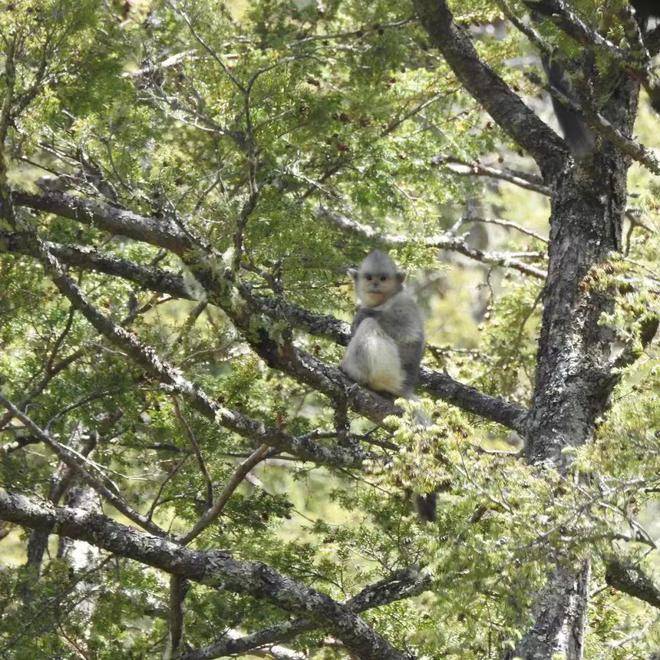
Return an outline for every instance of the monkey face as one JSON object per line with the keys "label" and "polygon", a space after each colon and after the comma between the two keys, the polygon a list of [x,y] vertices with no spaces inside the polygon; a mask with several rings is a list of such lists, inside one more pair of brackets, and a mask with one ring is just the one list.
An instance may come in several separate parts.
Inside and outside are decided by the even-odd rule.
{"label": "monkey face", "polygon": [[386,301],[401,289],[401,284],[400,280],[396,273],[384,272],[372,272],[368,271],[358,273],[357,288],[358,297],[365,306],[372,307],[378,306]]}
{"label": "monkey face", "polygon": [[398,271],[394,262],[385,253],[375,250],[366,257],[360,266],[359,270],[348,269],[354,280],[357,296],[363,306],[372,307],[379,306],[401,290],[405,274]]}

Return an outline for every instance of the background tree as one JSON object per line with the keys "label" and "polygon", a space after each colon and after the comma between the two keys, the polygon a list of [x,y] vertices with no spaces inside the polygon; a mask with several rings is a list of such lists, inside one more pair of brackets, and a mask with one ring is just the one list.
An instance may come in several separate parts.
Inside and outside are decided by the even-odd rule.
{"label": "background tree", "polygon": [[[657,642],[657,501],[660,475],[654,349],[658,276],[655,272],[658,161],[651,148],[658,121],[639,87],[655,92],[652,59],[660,47],[657,28],[622,1],[447,3],[442,0],[216,3],[197,1],[125,2],[21,0],[2,3],[0,141],[1,395],[3,557],[0,653],[17,657],[214,657],[246,655],[286,658],[525,657],[648,657]],[[373,247],[386,248],[415,275],[412,286],[427,311],[429,342],[417,403],[397,402],[353,385],[336,367],[347,339],[352,300],[345,270]],[[594,148],[578,158],[554,129],[547,92],[582,121]],[[412,510],[411,492],[438,492],[438,520],[423,525]],[[546,83],[541,59],[563,72],[562,84]],[[414,424],[418,405],[434,420],[426,429]]]}

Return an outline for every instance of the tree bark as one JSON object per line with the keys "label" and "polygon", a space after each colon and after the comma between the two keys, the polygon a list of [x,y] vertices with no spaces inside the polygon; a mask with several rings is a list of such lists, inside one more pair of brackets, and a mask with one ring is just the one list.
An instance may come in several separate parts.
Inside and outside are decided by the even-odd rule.
{"label": "tree bark", "polygon": [[[548,276],[544,289],[544,310],[538,351],[535,390],[526,432],[526,454],[530,463],[544,465],[566,472],[571,460],[563,451],[567,447],[583,445],[591,440],[597,419],[609,406],[611,392],[618,379],[611,356],[612,331],[599,323],[602,314],[612,309],[613,299],[607,292],[596,290],[591,276],[594,269],[603,267],[610,253],[620,251],[623,220],[626,206],[628,159],[610,143],[604,142],[591,158],[577,162],[570,158],[552,184],[552,204]],[[588,566],[586,562],[576,571],[559,566],[550,577],[534,608],[534,624],[514,651],[514,657],[533,658],[550,658],[558,652],[572,660],[582,659],[585,619],[588,600]],[[626,76],[617,86],[603,112],[612,123],[627,135],[631,134],[637,107],[639,84]]]}
{"label": "tree bark", "polygon": [[513,652],[504,656],[508,660],[514,658],[521,658],[525,660],[548,660],[558,654],[565,660],[578,660],[583,657],[584,633],[587,616],[590,563],[586,560],[577,572],[573,569],[559,566],[551,576],[546,587],[537,599],[532,612],[534,624]]}
{"label": "tree bark", "polygon": [[[42,560],[47,548],[50,530],[33,530],[30,534],[27,547],[27,565],[29,569],[28,574],[31,579],[38,579],[41,571]],[[58,504],[70,488],[74,479],[74,472],[67,463],[61,462],[52,477],[48,498],[53,504]],[[78,424],[71,435],[69,446],[83,456],[89,456],[96,443],[96,438],[94,434],[85,433],[85,428]]]}

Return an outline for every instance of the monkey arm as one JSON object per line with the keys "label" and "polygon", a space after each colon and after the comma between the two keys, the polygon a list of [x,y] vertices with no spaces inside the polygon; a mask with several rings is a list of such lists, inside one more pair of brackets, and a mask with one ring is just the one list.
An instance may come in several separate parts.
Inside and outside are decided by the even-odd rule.
{"label": "monkey arm", "polygon": [[351,326],[351,336],[354,336],[357,329],[360,324],[364,319],[369,318],[377,318],[379,314],[378,311],[370,308],[362,306],[358,308],[352,323]]}

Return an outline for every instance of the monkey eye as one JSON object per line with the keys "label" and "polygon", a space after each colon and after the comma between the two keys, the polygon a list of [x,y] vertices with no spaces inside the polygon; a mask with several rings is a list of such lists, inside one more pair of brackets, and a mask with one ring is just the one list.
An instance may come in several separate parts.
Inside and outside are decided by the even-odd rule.
{"label": "monkey eye", "polygon": [[367,281],[371,281],[372,279],[372,275],[368,274],[364,276]]}
{"label": "monkey eye", "polygon": [[380,280],[384,282],[385,281],[387,280],[387,276],[386,275],[382,275],[380,278]]}

